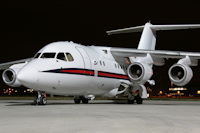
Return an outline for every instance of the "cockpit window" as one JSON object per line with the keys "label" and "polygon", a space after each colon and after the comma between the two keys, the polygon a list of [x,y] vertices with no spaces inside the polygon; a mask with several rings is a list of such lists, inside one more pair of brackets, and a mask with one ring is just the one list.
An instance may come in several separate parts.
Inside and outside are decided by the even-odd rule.
{"label": "cockpit window", "polygon": [[34,57],[34,58],[38,58],[39,57],[41,53],[37,53]]}
{"label": "cockpit window", "polygon": [[58,59],[62,60],[67,61],[65,56],[64,53],[58,53],[57,58]]}
{"label": "cockpit window", "polygon": [[66,54],[68,61],[74,61],[74,60],[71,54],[70,53],[66,53]]}
{"label": "cockpit window", "polygon": [[41,57],[42,58],[54,58],[56,53],[43,53]]}

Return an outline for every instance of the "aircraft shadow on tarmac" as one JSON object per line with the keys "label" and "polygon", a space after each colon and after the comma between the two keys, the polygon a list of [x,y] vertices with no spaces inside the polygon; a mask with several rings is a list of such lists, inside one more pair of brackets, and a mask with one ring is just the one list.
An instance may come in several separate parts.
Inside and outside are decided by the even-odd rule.
{"label": "aircraft shadow on tarmac", "polygon": [[9,103],[5,106],[42,106],[55,105],[71,105],[75,103],[64,103],[62,102],[58,103],[60,102],[52,103],[50,102],[45,105],[34,105],[30,102],[7,102]]}
{"label": "aircraft shadow on tarmac", "polygon": [[[196,105],[200,105],[200,101],[150,101],[146,100],[148,101],[144,101],[142,105],[144,106],[149,105],[165,105],[169,106],[167,105],[173,106],[180,105],[178,106],[184,105],[191,106]],[[127,101],[125,100],[105,100],[107,101],[103,100],[95,100],[90,102],[86,105],[92,105],[103,104],[107,105],[105,104],[114,104],[129,105],[133,105],[131,104],[127,104]],[[81,105],[85,105],[81,103],[82,104],[74,104],[73,101],[69,100],[62,101],[56,100],[51,101],[53,100],[50,101],[46,103],[48,104],[45,106],[52,105],[78,105],[76,106]],[[13,102],[7,101],[9,102],[4,101],[4,103],[7,103],[6,106],[38,106],[36,105],[32,105],[31,102],[27,101],[19,101]],[[134,105],[139,105],[137,104],[135,103]],[[142,104],[138,104],[140,105]]]}
{"label": "aircraft shadow on tarmac", "polygon": [[[5,106],[41,106],[56,105],[78,105],[76,106],[80,105],[84,105],[82,103],[80,104],[76,104],[72,102],[66,102],[68,101],[64,102],[58,102],[60,101],[53,102],[49,102],[45,105],[34,105],[30,102],[25,102],[22,101],[18,102],[3,102],[8,104]],[[91,104],[89,105],[96,104],[117,104],[115,102],[111,101],[109,102],[101,102],[89,103],[86,105]]]}
{"label": "aircraft shadow on tarmac", "polygon": [[[67,99],[66,102],[61,101],[57,100],[53,101],[46,102],[48,103],[45,105],[45,106],[52,105],[78,105],[76,106],[80,105],[84,105],[83,103],[77,104],[74,103],[70,101],[70,103]],[[30,102],[21,101],[18,101],[14,102],[3,102],[8,104],[5,106],[39,106],[37,105],[32,105],[32,103]],[[113,100],[105,101],[97,100],[94,102],[90,102],[86,105],[90,105],[105,104],[128,104],[125,102],[121,102],[111,101]],[[44,105],[38,105],[40,106],[44,106]]]}

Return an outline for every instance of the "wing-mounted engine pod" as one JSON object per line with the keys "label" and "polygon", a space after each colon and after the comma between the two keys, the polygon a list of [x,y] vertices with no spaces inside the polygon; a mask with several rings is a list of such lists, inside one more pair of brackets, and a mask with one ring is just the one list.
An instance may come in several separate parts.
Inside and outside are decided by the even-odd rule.
{"label": "wing-mounted engine pod", "polygon": [[183,86],[187,84],[191,80],[193,76],[193,72],[191,68],[189,66],[182,64],[173,64],[175,65],[171,66],[168,72],[169,77],[172,82],[176,85],[179,86]]}
{"label": "wing-mounted engine pod", "polygon": [[133,63],[128,67],[127,72],[129,77],[131,81],[132,82],[136,84],[143,84],[149,80],[153,74],[153,71],[151,67],[147,64],[138,62],[135,62]]}
{"label": "wing-mounted engine pod", "polygon": [[14,69],[8,68],[10,69],[7,69],[3,72],[2,77],[4,82],[8,85],[12,87],[17,87],[21,86],[21,84],[17,79],[17,74],[19,70],[17,68],[16,70]]}

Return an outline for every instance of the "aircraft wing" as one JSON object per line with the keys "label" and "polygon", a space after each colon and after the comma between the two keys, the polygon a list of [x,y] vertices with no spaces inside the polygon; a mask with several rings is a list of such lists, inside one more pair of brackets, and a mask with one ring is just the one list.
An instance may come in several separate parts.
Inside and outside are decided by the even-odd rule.
{"label": "aircraft wing", "polygon": [[3,63],[0,64],[0,70],[4,70],[10,67],[11,65],[25,62],[29,61],[33,58],[26,58],[28,59],[23,59],[9,62]]}
{"label": "aircraft wing", "polygon": [[189,52],[175,51],[159,50],[143,50],[137,49],[121,48],[111,48],[111,52],[114,56],[129,57],[143,57],[147,55],[148,54],[152,55],[150,56],[155,56],[161,58],[178,58],[176,59],[182,58],[186,56],[188,56],[194,59],[200,59],[200,51],[199,53],[197,52]]}
{"label": "aircraft wing", "polygon": [[[169,59],[167,58],[179,59],[183,58],[187,56],[194,60],[200,59],[200,53],[196,52],[188,52],[176,51],[154,50],[143,50],[137,49],[121,48],[111,48],[110,52],[114,55],[115,59],[119,58],[122,57],[120,58],[129,57],[144,57],[148,54],[150,54],[151,55],[153,59],[158,60],[160,60],[162,62],[161,60],[165,59],[163,58]],[[155,65],[160,65],[158,61],[158,64],[155,63]]]}

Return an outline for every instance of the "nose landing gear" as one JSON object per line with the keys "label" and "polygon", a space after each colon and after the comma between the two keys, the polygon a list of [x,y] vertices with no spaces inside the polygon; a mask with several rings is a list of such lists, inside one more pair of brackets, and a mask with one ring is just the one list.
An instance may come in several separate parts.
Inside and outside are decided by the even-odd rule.
{"label": "nose landing gear", "polygon": [[46,105],[47,104],[46,93],[45,93],[38,91],[38,96],[34,98],[34,100],[32,104],[33,105]]}

